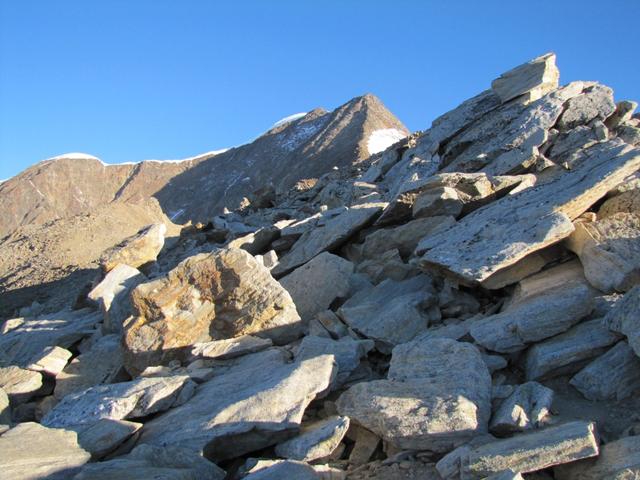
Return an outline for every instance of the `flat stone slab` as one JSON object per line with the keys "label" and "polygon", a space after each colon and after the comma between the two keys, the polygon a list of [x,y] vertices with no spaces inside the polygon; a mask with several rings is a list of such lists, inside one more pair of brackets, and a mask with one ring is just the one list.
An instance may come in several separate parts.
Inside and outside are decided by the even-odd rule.
{"label": "flat stone slab", "polygon": [[504,73],[492,82],[492,89],[500,98],[503,103],[522,95],[527,94],[527,99],[530,101],[538,99],[544,94],[558,87],[560,73],[556,65],[556,55],[553,53],[547,53],[515,68]]}
{"label": "flat stone slab", "polygon": [[54,480],[64,480],[70,478],[79,468],[90,460],[91,454],[79,446],[76,433],[68,430],[48,428],[32,422],[19,424],[0,436],[0,468],[3,478],[14,480],[30,480],[44,478]]}
{"label": "flat stone slab", "polygon": [[308,462],[329,456],[338,447],[349,427],[349,418],[335,416],[307,425],[303,425],[301,434],[276,446],[275,452],[278,456],[289,459]]}
{"label": "flat stone slab", "polygon": [[269,339],[248,335],[245,335],[233,338],[195,344],[191,351],[191,356],[195,358],[200,358],[224,360],[263,350],[273,345],[273,342]]}
{"label": "flat stone slab", "polygon": [[43,386],[43,378],[41,373],[35,371],[23,369],[15,366],[0,368],[0,386],[9,397],[13,404],[22,403],[26,402],[32,397],[38,394]]}
{"label": "flat stone slab", "polygon": [[253,256],[241,249],[220,249],[210,253],[204,253],[190,257],[182,262],[164,277],[138,286],[132,292],[132,302],[138,314],[125,325],[124,338],[125,367],[135,375],[149,366],[166,364],[175,359],[185,360],[194,344],[237,337],[249,334],[271,339],[276,343],[289,343],[301,334],[302,324],[290,295]]}
{"label": "flat stone slab", "polygon": [[28,368],[35,371],[41,372],[52,377],[56,377],[65,367],[72,356],[72,353],[66,349],[55,346],[53,347],[49,347],[44,350],[38,358],[34,358],[34,362],[29,365]]}
{"label": "flat stone slab", "polygon": [[111,452],[142,428],[143,424],[124,420],[118,420],[107,418],[103,418],[92,424],[72,428],[78,433],[78,442],[82,448],[90,453],[95,460],[103,457]]}
{"label": "flat stone slab", "polygon": [[470,214],[445,231],[422,239],[415,252],[421,256],[420,264],[423,269],[441,269],[471,283],[481,283],[500,270],[510,266],[531,253],[568,237],[575,230],[572,221],[584,212],[611,189],[640,167],[640,151],[614,139],[593,146],[586,150],[584,160],[575,165],[573,169],[546,183],[539,184],[512,196],[505,197]]}
{"label": "flat stone slab", "polygon": [[608,312],[604,319],[605,325],[610,329],[615,332],[621,333],[627,337],[629,345],[639,357],[640,355],[640,286],[636,286],[626,293],[622,299],[616,303],[614,307]]}
{"label": "flat stone slab", "polygon": [[44,426],[55,427],[66,427],[96,423],[99,419],[109,418],[117,420],[139,418],[168,409],[185,401],[193,394],[195,385],[188,376],[141,378],[127,382],[96,386],[83,391],[67,395],[50,411],[45,415],[41,422]]}
{"label": "flat stone slab", "polygon": [[127,455],[103,462],[88,464],[72,480],[130,480],[153,479],[206,480],[224,480],[226,473],[214,464],[194,453],[175,446],[157,447],[146,445],[140,445]]}
{"label": "flat stone slab", "polygon": [[266,351],[239,358],[241,362],[224,373],[201,385],[193,398],[183,405],[173,409],[145,424],[139,443],[158,446],[175,445],[200,453],[215,461],[232,458],[279,443],[298,431],[307,405],[318,395],[326,391],[335,377],[334,357],[329,354],[288,364],[280,357],[273,357]]}
{"label": "flat stone slab", "polygon": [[323,225],[304,233],[293,246],[289,253],[283,256],[277,266],[272,269],[273,276],[279,277],[288,273],[297,267],[307,262],[324,251],[331,251],[341,246],[348,238],[375,218],[387,204],[383,203],[372,203],[352,206],[341,214],[329,220]]}
{"label": "flat stone slab", "polygon": [[424,450],[446,452],[478,435],[487,432],[491,406],[491,377],[480,353],[475,346],[448,339],[418,340],[400,345],[394,349],[387,380],[358,383],[341,395],[337,402],[338,412],[375,433],[399,449]]}
{"label": "flat stone slab", "polygon": [[470,450],[462,459],[462,469],[460,478],[464,480],[479,480],[489,476],[509,469],[521,473],[527,473],[570,462],[596,456],[599,452],[594,423],[576,421],[523,434],[485,444]]}

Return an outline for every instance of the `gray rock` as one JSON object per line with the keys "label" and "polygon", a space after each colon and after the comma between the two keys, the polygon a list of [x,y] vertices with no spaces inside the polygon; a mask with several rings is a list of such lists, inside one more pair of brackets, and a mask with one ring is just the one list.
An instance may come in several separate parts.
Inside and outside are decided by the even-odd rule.
{"label": "gray rock", "polygon": [[333,339],[338,339],[349,335],[349,329],[332,310],[327,310],[317,314],[317,320]]}
{"label": "gray rock", "polygon": [[195,385],[187,376],[141,378],[127,382],[92,387],[86,390],[65,396],[40,422],[44,425],[50,427],[65,427],[80,425],[92,424],[103,418],[109,418],[118,420],[139,418],[168,409],[185,401],[193,392]]}
{"label": "gray rock", "polygon": [[0,387],[0,429],[2,425],[8,426],[11,422],[11,412],[9,398],[4,389]]}
{"label": "gray rock", "polygon": [[122,352],[118,335],[112,334],[100,338],[89,350],[72,360],[56,378],[54,394],[58,400],[71,393],[82,391],[93,386],[116,381],[123,368]]}
{"label": "gray rock", "polygon": [[554,476],[559,480],[631,480],[640,476],[640,436],[630,436],[606,444],[601,447],[599,456],[595,459],[576,462],[554,468]]}
{"label": "gray rock", "polygon": [[482,282],[498,271],[512,265],[525,256],[546,246],[557,242],[570,235],[575,230],[571,220],[580,215],[608,191],[632,172],[640,167],[640,152],[615,139],[593,146],[585,151],[586,159],[570,171],[564,173],[554,180],[527,189],[518,194],[505,197],[465,217],[446,231],[423,239],[415,251],[422,256],[420,263],[423,268],[428,269],[436,267],[452,273],[469,282]]}
{"label": "gray rock", "polygon": [[189,354],[193,344],[250,334],[272,339],[276,343],[286,343],[300,336],[302,325],[290,295],[250,254],[240,249],[221,249],[208,254],[204,253],[185,259],[165,277],[138,286],[132,293],[132,301],[137,312],[137,316],[128,321],[124,330],[125,366],[133,375],[152,365],[166,364],[175,359],[182,360]]}
{"label": "gray rock", "polygon": [[332,454],[341,442],[349,427],[349,417],[329,417],[329,418],[307,425],[303,425],[301,434],[276,446],[275,452],[278,456],[289,459],[309,462],[327,457]]}
{"label": "gray rock", "polygon": [[31,370],[37,371],[50,376],[55,377],[64,369],[72,355],[71,352],[63,348],[55,346],[56,347],[47,347],[39,356],[35,357],[33,362],[27,367]]}
{"label": "gray rock", "polygon": [[336,298],[348,296],[350,289],[350,279],[355,266],[350,262],[342,258],[327,252],[323,252],[278,281],[289,293],[302,320],[307,322],[316,316],[316,314],[327,309]]}
{"label": "gray rock", "polygon": [[427,190],[417,195],[413,204],[412,211],[413,218],[418,218],[438,216],[448,216],[457,217],[461,214],[464,204],[457,192],[454,188],[444,186]]}
{"label": "gray rock", "polygon": [[294,245],[289,253],[282,257],[279,264],[271,272],[277,277],[285,274],[302,265],[324,251],[336,250],[350,237],[356,232],[375,219],[386,205],[385,203],[371,203],[351,207],[339,215],[329,220],[325,224],[303,234]]}
{"label": "gray rock", "polygon": [[570,382],[586,399],[594,401],[623,400],[640,392],[640,359],[624,340],[617,344],[607,352],[595,359],[573,377]]}
{"label": "gray rock", "polygon": [[397,448],[446,452],[479,434],[486,432],[490,415],[491,378],[479,352],[473,345],[445,339],[408,342],[396,347],[393,352],[388,379],[356,384],[340,396],[337,405],[340,414],[349,416],[352,420],[372,431]]}
{"label": "gray rock", "polygon": [[461,479],[468,480],[482,479],[486,477],[509,469],[522,473],[532,472],[553,466],[599,455],[598,454],[598,442],[596,437],[594,423],[576,421],[523,434],[509,438],[488,443],[472,449],[462,458],[462,466]]}
{"label": "gray rock", "polygon": [[157,479],[194,480],[224,480],[225,472],[214,464],[194,453],[175,446],[157,447],[146,445],[140,445],[127,455],[103,462],[88,464],[72,479],[77,480],[110,480],[114,479],[123,480]]}
{"label": "gray rock", "polygon": [[580,125],[565,133],[560,134],[554,141],[550,149],[546,152],[546,156],[558,165],[563,165],[570,168],[581,156],[581,151],[599,142],[609,139],[608,131],[604,124],[600,121],[596,121],[589,125]]}
{"label": "gray rock", "polygon": [[503,103],[527,93],[526,101],[533,101],[558,87],[560,73],[555,63],[556,59],[555,53],[546,53],[503,74],[492,82],[491,86],[493,91],[498,95]]}
{"label": "gray rock", "polygon": [[528,382],[518,386],[512,394],[502,402],[498,409],[493,414],[489,428],[491,432],[499,435],[523,431],[537,428],[549,413],[553,399],[553,391],[536,382]]}
{"label": "gray rock", "polygon": [[106,418],[102,418],[94,423],[87,425],[78,426],[73,428],[78,434],[78,442],[80,446],[91,454],[93,459],[97,459],[102,458],[111,452],[142,428],[143,424],[129,421]]}
{"label": "gray rock", "polygon": [[137,268],[151,262],[155,261],[157,257],[164,245],[165,239],[165,235],[167,228],[165,224],[152,224],[142,229],[132,236],[125,239],[120,243],[104,252],[100,258],[100,262],[104,271],[107,272],[113,269],[119,264],[129,265],[131,267]]}
{"label": "gray rock", "polygon": [[622,212],[627,213],[637,212],[640,211],[640,188],[635,188],[623,192],[605,201],[598,211],[597,218],[602,219],[611,216],[616,213]]}
{"label": "gray rock", "polygon": [[306,336],[302,341],[296,353],[296,359],[298,361],[311,359],[318,356],[328,354],[334,355],[337,366],[336,386],[344,384],[355,369],[359,366],[360,362],[374,346],[373,340],[355,340],[350,337],[344,337],[337,340],[315,336]]}
{"label": "gray rock", "polygon": [[497,438],[490,434],[483,434],[474,437],[468,442],[454,449],[445,455],[437,462],[435,467],[442,479],[451,480],[460,480],[461,465],[461,461],[468,453],[472,449],[478,446],[495,441]]}
{"label": "gray rock", "polygon": [[104,316],[103,331],[111,333],[118,333],[122,331],[122,326],[124,322],[132,313],[132,308],[130,300],[130,292],[139,284],[145,281],[146,277],[137,269],[125,264],[119,264],[109,271],[102,281],[88,294],[88,298],[96,303],[102,311]]}
{"label": "gray rock", "polygon": [[390,279],[396,281],[402,281],[408,277],[417,275],[421,272],[415,266],[404,263],[397,250],[393,249],[385,252],[372,259],[361,262],[357,267],[356,271],[366,275],[375,284],[382,282],[383,280]]}
{"label": "gray rock", "polygon": [[566,243],[567,247],[578,255],[584,267],[585,276],[593,286],[606,293],[623,292],[628,290],[640,282],[640,216],[636,213],[624,213],[620,212],[594,222],[581,221],[575,223],[575,230],[568,239]]}
{"label": "gray rock", "polygon": [[629,125],[624,125],[619,127],[616,132],[619,138],[630,145],[636,146],[640,145],[640,128]]}
{"label": "gray rock", "polygon": [[557,127],[561,130],[568,130],[587,123],[595,119],[603,121],[613,114],[616,108],[613,98],[613,91],[608,87],[597,84],[593,84],[584,89],[582,94],[568,100],[564,110],[557,123]]}
{"label": "gray rock", "polygon": [[602,325],[602,319],[594,319],[577,325],[566,332],[531,346],[526,354],[525,365],[526,380],[538,380],[576,372],[589,360],[602,354],[612,345],[620,340],[620,336],[612,332]]}
{"label": "gray rock", "polygon": [[377,449],[381,440],[379,436],[370,431],[352,423],[348,433],[351,439],[355,442],[352,450],[349,456],[349,464],[355,466],[359,466],[368,462]]}
{"label": "gray rock", "polygon": [[302,462],[290,460],[277,460],[275,461],[260,461],[250,470],[248,475],[244,478],[248,480],[278,480],[285,479],[308,480],[318,480],[322,478],[320,474],[311,466]]}
{"label": "gray rock", "polygon": [[494,355],[482,354],[482,358],[490,372],[492,373],[498,370],[500,370],[506,367],[508,363],[506,359],[499,355]]}
{"label": "gray rock", "polygon": [[260,351],[270,347],[274,344],[270,339],[247,335],[223,340],[195,344],[191,351],[192,357],[197,358],[217,359],[222,360],[236,357]]}
{"label": "gray rock", "polygon": [[12,404],[25,403],[40,392],[43,386],[43,376],[38,372],[24,369],[14,366],[0,368],[0,386],[9,397]]}
{"label": "gray rock", "polygon": [[525,480],[520,473],[517,473],[512,470],[505,470],[505,471],[491,475],[483,480]]}
{"label": "gray rock", "polygon": [[257,255],[266,252],[269,248],[270,244],[279,237],[280,231],[276,228],[271,227],[267,228],[261,228],[251,233],[242,236],[231,241],[227,244],[227,248],[242,249],[253,255]]}
{"label": "gray rock", "polygon": [[85,336],[94,333],[96,324],[101,320],[101,314],[84,309],[75,311],[64,311],[53,314],[48,314],[36,319],[28,319],[22,318],[7,320],[0,328],[0,366],[16,365],[25,368],[38,360],[47,349],[53,346],[68,348]]}
{"label": "gray rock", "polygon": [[28,422],[16,426],[0,436],[0,468],[3,478],[14,480],[32,480],[44,478],[54,480],[62,480],[70,478],[81,466],[90,460],[90,454],[78,445],[76,433],[68,430],[47,428],[36,423]]}
{"label": "gray rock", "polygon": [[605,325],[611,330],[622,334],[627,337],[629,345],[639,357],[640,355],[640,285],[628,291],[621,300],[616,303],[603,320]]}
{"label": "gray rock", "polygon": [[190,401],[146,423],[140,442],[157,446],[176,445],[204,454],[208,459],[221,460],[232,458],[279,443],[298,431],[304,411],[310,402],[329,388],[335,377],[334,356],[325,355],[302,361],[286,364],[281,356],[269,356],[268,350],[239,358],[237,364],[200,386],[196,394]]}
{"label": "gray rock", "polygon": [[632,117],[638,105],[638,102],[624,100],[616,103],[616,108],[614,112],[611,116],[607,118],[606,125],[609,129],[613,130],[627,122],[632,119]]}
{"label": "gray rock", "polygon": [[430,276],[421,275],[410,279],[399,282],[387,280],[372,288],[358,292],[346,302],[338,311],[339,316],[352,328],[363,335],[376,341],[378,347],[386,351],[390,351],[392,347],[408,341],[426,330],[429,324],[429,318],[424,309],[437,303],[437,299]]}

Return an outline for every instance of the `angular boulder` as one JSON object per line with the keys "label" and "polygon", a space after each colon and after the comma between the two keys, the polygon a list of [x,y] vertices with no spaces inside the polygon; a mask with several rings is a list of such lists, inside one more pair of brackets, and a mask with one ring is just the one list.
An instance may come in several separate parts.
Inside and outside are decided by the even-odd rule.
{"label": "angular boulder", "polygon": [[558,87],[560,73],[556,65],[556,55],[553,53],[547,53],[504,73],[494,80],[491,85],[492,89],[500,98],[503,103],[527,93],[526,101],[533,101]]}
{"label": "angular boulder", "polygon": [[473,345],[446,339],[418,340],[400,345],[394,349],[387,380],[358,383],[341,395],[337,402],[339,414],[348,416],[354,421],[372,431],[397,448],[404,449],[446,452],[478,435],[487,431],[491,407],[491,377],[479,351]]}
{"label": "angular boulder", "polygon": [[194,344],[237,337],[249,334],[271,339],[276,343],[286,343],[300,336],[302,324],[290,295],[250,254],[240,249],[221,249],[208,254],[204,253],[186,259],[164,277],[138,286],[132,291],[132,302],[138,314],[125,324],[124,332],[125,366],[130,372],[137,373],[152,365],[165,364],[174,359],[184,359]]}
{"label": "angular boulder", "polygon": [[167,228],[165,224],[152,224],[142,229],[132,236],[125,239],[120,243],[105,251],[100,258],[100,263],[104,271],[108,272],[120,264],[124,264],[134,268],[140,267],[148,263],[155,261],[157,257],[164,245]]}
{"label": "angular boulder", "polygon": [[43,386],[43,378],[40,372],[24,369],[14,366],[0,368],[0,386],[9,397],[14,405],[28,401],[32,397],[38,394]]}
{"label": "angular boulder", "polygon": [[554,394],[552,390],[536,382],[528,382],[518,386],[512,394],[502,402],[498,409],[493,413],[490,425],[490,431],[495,434],[505,434],[528,430],[537,428],[549,413],[552,403]]}
{"label": "angular boulder", "polygon": [[276,446],[275,453],[280,457],[289,459],[309,462],[329,456],[337,448],[349,427],[349,418],[335,416],[307,425],[302,426],[301,434]]}

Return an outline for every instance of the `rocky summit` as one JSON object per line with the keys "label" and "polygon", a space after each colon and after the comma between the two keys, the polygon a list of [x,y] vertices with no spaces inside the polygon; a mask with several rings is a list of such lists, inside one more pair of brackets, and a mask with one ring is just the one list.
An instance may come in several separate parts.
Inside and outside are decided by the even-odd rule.
{"label": "rocky summit", "polygon": [[0,477],[10,479],[411,479],[415,480],[546,479],[628,479],[640,477],[640,122],[633,100],[616,99],[611,88],[589,80],[561,84],[555,54],[548,53],[486,81],[489,88],[435,119],[429,128],[412,134],[373,95],[360,96],[331,111],[320,109],[286,118],[249,144],[180,161],[108,165],[87,154],[70,154],[43,161],[0,185]]}

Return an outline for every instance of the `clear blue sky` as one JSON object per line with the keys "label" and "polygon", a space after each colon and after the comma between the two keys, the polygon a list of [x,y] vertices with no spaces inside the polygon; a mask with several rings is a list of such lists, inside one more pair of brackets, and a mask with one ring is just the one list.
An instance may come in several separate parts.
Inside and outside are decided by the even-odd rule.
{"label": "clear blue sky", "polygon": [[279,118],[319,106],[331,109],[362,93],[373,92],[412,130],[423,129],[437,116],[485,88],[497,74],[551,49],[557,53],[562,83],[577,79],[597,80],[614,87],[617,99],[640,99],[640,29],[640,1],[509,1],[473,0],[461,1],[291,0],[231,1],[161,0],[57,1],[0,0],[0,179],[10,177],[33,163],[65,152],[78,151],[94,154],[109,163],[188,157],[205,151],[241,144],[261,133]]}

